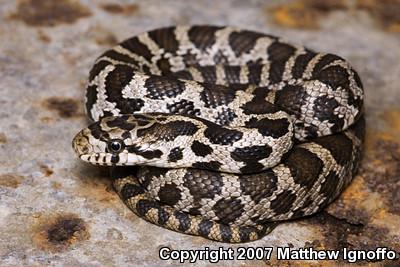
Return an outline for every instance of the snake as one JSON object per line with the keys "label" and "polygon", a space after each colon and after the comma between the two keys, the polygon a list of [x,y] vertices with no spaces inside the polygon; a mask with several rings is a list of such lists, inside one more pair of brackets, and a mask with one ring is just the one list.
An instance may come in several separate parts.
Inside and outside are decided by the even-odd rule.
{"label": "snake", "polygon": [[279,223],[304,217],[320,211],[339,196],[356,174],[361,159],[365,128],[363,105],[364,96],[362,83],[359,76],[346,60],[334,54],[317,52],[297,44],[292,44],[280,37],[230,26],[187,25],[160,28],[142,33],[123,41],[98,57],[89,74],[85,98],[86,113],[92,122],[75,136],[72,143],[75,152],[81,160],[97,165],[110,166],[114,188],[125,204],[141,218],[169,230],[227,243],[239,243],[257,240],[270,233]]}

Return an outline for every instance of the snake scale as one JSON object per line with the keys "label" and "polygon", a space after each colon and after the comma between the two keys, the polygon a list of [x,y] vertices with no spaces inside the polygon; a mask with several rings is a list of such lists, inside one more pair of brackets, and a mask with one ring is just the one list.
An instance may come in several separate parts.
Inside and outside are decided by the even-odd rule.
{"label": "snake scale", "polygon": [[112,173],[115,189],[127,206],[139,216],[155,224],[171,230],[224,242],[245,242],[259,239],[270,232],[278,222],[303,217],[319,211],[336,198],[351,181],[359,165],[364,137],[363,90],[359,76],[346,60],[333,54],[315,52],[302,46],[291,44],[278,37],[232,27],[198,25],[161,28],[143,33],[124,41],[102,54],[91,69],[86,94],[86,108],[88,116],[95,122],[77,134],[73,141],[73,148],[82,160],[95,164],[114,166]]}

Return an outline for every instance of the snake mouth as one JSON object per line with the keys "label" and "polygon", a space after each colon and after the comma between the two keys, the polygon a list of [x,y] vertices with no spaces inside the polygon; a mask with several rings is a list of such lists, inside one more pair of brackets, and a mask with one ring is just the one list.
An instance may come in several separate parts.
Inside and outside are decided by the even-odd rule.
{"label": "snake mouth", "polygon": [[111,162],[112,155],[109,155],[109,153],[85,153],[87,154],[83,154],[79,155],[79,158],[84,161],[93,164],[100,165],[111,166],[115,164]]}
{"label": "snake mouth", "polygon": [[79,158],[84,161],[95,165],[110,166],[130,166],[139,165],[145,163],[152,165],[152,161],[147,160],[138,155],[130,154],[128,155],[124,153],[116,154],[109,153],[105,152],[100,152],[102,153],[91,153],[83,154],[79,155]]}

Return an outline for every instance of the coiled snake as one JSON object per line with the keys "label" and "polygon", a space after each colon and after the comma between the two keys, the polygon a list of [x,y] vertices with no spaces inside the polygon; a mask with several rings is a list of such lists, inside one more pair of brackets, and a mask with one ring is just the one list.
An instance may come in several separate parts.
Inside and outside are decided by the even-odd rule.
{"label": "coiled snake", "polygon": [[73,141],[74,149],[81,159],[94,164],[119,166],[134,165],[139,167],[116,167],[113,173],[115,189],[130,209],[148,221],[171,230],[225,242],[244,242],[258,239],[270,232],[279,221],[297,218],[316,213],[337,197],[350,182],[358,167],[364,134],[363,105],[363,90],[359,76],[345,60],[333,54],[317,53],[301,46],[290,44],[277,37],[231,27],[201,26],[179,26],[153,30],[128,39],[102,54],[96,61],[90,73],[86,94],[86,108],[88,116],[95,122],[76,136]]}

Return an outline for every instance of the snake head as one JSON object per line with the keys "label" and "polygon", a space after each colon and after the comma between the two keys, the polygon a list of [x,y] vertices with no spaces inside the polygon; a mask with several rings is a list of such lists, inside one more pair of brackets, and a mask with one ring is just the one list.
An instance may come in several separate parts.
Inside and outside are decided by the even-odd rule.
{"label": "snake head", "polygon": [[150,138],[139,137],[139,132],[152,126],[156,121],[154,117],[137,114],[133,115],[125,115],[105,117],[87,127],[79,132],[74,138],[72,144],[74,150],[80,159],[93,164],[100,165],[130,165],[145,164],[151,162],[151,159],[155,159],[159,157],[163,154],[160,150],[153,150],[151,146],[154,142]]}

